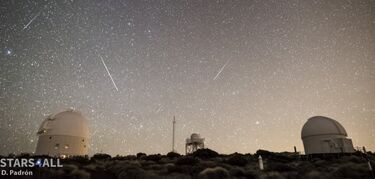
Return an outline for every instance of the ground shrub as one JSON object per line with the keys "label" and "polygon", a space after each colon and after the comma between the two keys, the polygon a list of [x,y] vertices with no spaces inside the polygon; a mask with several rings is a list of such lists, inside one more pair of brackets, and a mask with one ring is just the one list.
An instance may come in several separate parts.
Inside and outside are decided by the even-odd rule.
{"label": "ground shrub", "polygon": [[266,170],[271,171],[285,172],[296,171],[296,168],[290,165],[285,163],[273,162],[268,162],[268,163],[265,168]]}
{"label": "ground shrub", "polygon": [[244,155],[240,154],[233,154],[235,155],[231,155],[226,161],[226,163],[231,164],[229,165],[240,166],[245,166],[248,162],[248,161]]}
{"label": "ground shrub", "polygon": [[159,160],[163,157],[159,154],[153,154],[151,155],[145,156],[144,159],[147,160],[156,162],[161,161]]}
{"label": "ground shrub", "polygon": [[237,177],[241,177],[245,176],[245,173],[243,169],[238,167],[234,167],[236,168],[232,168],[229,170],[229,174],[232,176]]}
{"label": "ground shrub", "polygon": [[106,160],[111,159],[111,156],[108,154],[100,153],[96,153],[98,154],[94,154],[91,158],[91,160],[95,160],[93,161],[98,160]]}
{"label": "ground shrub", "polygon": [[217,157],[220,155],[217,152],[207,148],[204,149],[199,149],[193,153],[191,155],[195,157],[198,157],[202,159],[207,159]]}
{"label": "ground shrub", "polygon": [[168,152],[166,156],[169,158],[177,158],[181,156],[179,153],[173,152],[169,152],[169,154]]}
{"label": "ground shrub", "polygon": [[260,179],[285,179],[285,177],[281,174],[278,172],[269,172],[262,174],[260,177]]}
{"label": "ground shrub", "polygon": [[258,178],[258,172],[250,169],[244,171],[244,176],[248,179],[254,179]]}
{"label": "ground shrub", "polygon": [[169,174],[172,173],[181,173],[191,175],[192,171],[192,167],[188,165],[167,165],[166,167]]}
{"label": "ground shrub", "polygon": [[338,169],[330,174],[332,178],[360,178],[364,179],[367,178],[371,178],[371,174],[366,163],[361,164],[357,164],[349,162],[349,163],[342,164]]}
{"label": "ground shrub", "polygon": [[81,165],[88,165],[90,162],[89,158],[87,157],[89,156],[71,156],[73,157],[69,157],[63,160],[64,162],[69,163],[73,163]]}
{"label": "ground shrub", "polygon": [[[327,177],[322,173],[318,171],[314,170],[309,172],[302,178],[309,179],[323,179]],[[302,176],[304,175],[299,175]]]}
{"label": "ground shrub", "polygon": [[187,156],[179,158],[176,162],[176,165],[194,165],[200,162],[199,161],[197,158],[190,156]]}
{"label": "ground shrub", "polygon": [[221,167],[217,167],[213,168],[207,168],[198,174],[198,179],[213,179],[211,178],[219,179],[223,179],[230,178],[230,176],[229,172],[225,169]]}
{"label": "ground shrub", "polygon": [[145,153],[140,152],[136,154],[137,159],[138,158],[141,158],[147,156]]}
{"label": "ground shrub", "polygon": [[127,178],[138,179],[154,178],[157,176],[154,173],[146,171],[144,169],[136,167],[128,167],[121,171],[118,177],[120,179],[129,179]]}

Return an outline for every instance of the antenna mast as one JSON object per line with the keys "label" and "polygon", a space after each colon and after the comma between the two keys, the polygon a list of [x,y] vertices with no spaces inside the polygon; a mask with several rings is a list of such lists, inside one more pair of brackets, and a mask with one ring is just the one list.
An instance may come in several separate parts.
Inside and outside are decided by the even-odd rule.
{"label": "antenna mast", "polygon": [[172,152],[175,152],[175,147],[174,149],[175,145],[175,125],[176,121],[175,120],[175,116],[173,116],[173,129],[172,144]]}

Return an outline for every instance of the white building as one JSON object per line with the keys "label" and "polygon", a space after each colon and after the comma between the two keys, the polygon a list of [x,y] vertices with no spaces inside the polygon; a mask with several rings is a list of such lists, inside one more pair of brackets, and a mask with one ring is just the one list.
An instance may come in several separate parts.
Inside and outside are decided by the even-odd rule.
{"label": "white building", "polygon": [[37,145],[35,155],[46,155],[60,157],[64,157],[78,155],[88,155],[88,146],[89,130],[87,121],[78,111],[68,110],[49,117],[43,121],[37,133],[39,137]]}
{"label": "white building", "polygon": [[191,134],[190,138],[187,138],[186,141],[185,150],[186,154],[189,154],[194,152],[198,150],[199,149],[203,149],[204,147],[204,138],[201,138],[199,134],[195,133],[194,133],[192,134]]}
{"label": "white building", "polygon": [[327,117],[320,116],[316,116],[308,119],[308,121],[304,125],[302,129],[301,136],[305,150],[305,154],[314,154],[335,153],[354,153],[354,148],[351,139],[347,138],[347,132],[341,124],[334,120]]}

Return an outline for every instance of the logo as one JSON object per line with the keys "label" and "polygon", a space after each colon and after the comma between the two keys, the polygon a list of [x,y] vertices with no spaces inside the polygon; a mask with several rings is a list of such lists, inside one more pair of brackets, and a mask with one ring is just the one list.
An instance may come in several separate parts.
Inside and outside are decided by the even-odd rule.
{"label": "logo", "polygon": [[22,176],[33,175],[33,171],[30,170],[33,168],[41,168],[45,167],[52,168],[60,168],[64,166],[60,163],[60,158],[36,158],[38,159],[30,158],[1,158],[0,161],[0,170],[1,168],[0,176]]}
{"label": "logo", "polygon": [[36,159],[32,158],[1,158],[0,161],[0,167],[5,168],[23,168],[42,167],[47,167],[54,168],[63,167],[60,162],[60,159],[48,158],[40,158]]}

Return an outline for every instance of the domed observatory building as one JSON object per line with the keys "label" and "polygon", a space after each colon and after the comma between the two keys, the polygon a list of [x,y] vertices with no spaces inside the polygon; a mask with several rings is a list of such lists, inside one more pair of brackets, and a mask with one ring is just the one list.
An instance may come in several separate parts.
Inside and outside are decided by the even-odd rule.
{"label": "domed observatory building", "polygon": [[301,136],[305,150],[305,154],[309,155],[310,154],[317,154],[338,153],[351,153],[355,152],[351,139],[347,138],[347,133],[343,126],[335,120],[327,117],[320,116],[316,116],[308,119],[308,120],[304,125],[302,129]]}
{"label": "domed observatory building", "polygon": [[39,137],[37,145],[35,155],[46,155],[58,157],[65,157],[79,155],[88,155],[88,143],[89,133],[88,122],[78,111],[68,110],[49,117],[43,121],[37,133]]}
{"label": "domed observatory building", "polygon": [[199,149],[203,149],[204,147],[204,138],[200,138],[202,137],[198,134],[196,133],[192,133],[194,134],[191,134],[190,138],[188,138],[186,139],[185,152],[186,154],[190,154],[198,150]]}

